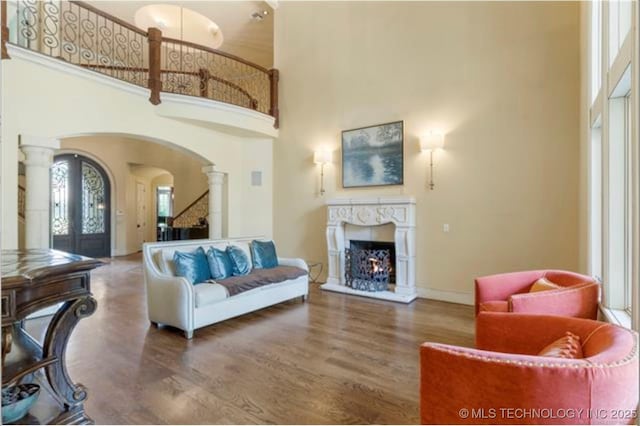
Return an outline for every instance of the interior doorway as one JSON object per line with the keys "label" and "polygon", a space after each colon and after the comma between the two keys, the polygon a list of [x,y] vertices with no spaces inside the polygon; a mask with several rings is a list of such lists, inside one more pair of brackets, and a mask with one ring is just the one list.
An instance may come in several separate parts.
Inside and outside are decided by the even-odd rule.
{"label": "interior doorway", "polygon": [[51,173],[51,221],[52,243],[53,248],[67,252],[78,254],[90,257],[109,257],[111,252],[110,241],[110,184],[107,175],[102,167],[94,161],[86,157],[76,154],[63,154],[55,157]]}
{"label": "interior doorway", "polygon": [[137,181],[136,184],[136,218],[137,238],[138,246],[141,250],[143,244],[146,240],[146,234],[147,208],[147,200],[146,187],[143,182]]}

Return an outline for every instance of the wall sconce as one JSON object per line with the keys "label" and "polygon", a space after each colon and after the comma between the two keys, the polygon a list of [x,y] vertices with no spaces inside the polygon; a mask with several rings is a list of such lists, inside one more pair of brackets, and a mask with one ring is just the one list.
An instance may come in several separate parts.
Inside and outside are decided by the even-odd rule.
{"label": "wall sconce", "polygon": [[322,195],[325,193],[324,184],[324,166],[329,163],[331,163],[332,155],[331,151],[324,149],[320,150],[314,151],[314,163],[320,165],[320,178],[321,182],[320,195]]}
{"label": "wall sconce", "polygon": [[432,191],[435,185],[433,178],[433,156],[434,150],[442,149],[444,145],[444,135],[440,133],[434,132],[432,131],[427,134],[420,137],[420,147],[423,152],[428,152],[430,155],[430,176],[429,187]]}

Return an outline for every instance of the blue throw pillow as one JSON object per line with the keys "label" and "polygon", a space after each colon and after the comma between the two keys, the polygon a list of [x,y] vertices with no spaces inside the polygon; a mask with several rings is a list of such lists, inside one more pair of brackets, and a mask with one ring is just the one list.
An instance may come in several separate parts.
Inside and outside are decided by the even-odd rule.
{"label": "blue throw pillow", "polygon": [[275,246],[273,241],[262,241],[254,240],[251,245],[251,252],[253,260],[254,268],[259,269],[268,269],[278,267],[278,261]]}
{"label": "blue throw pillow", "polygon": [[207,252],[207,256],[211,277],[215,280],[221,280],[232,276],[233,272],[233,264],[228,252],[212,247]]}
{"label": "blue throw pillow", "polygon": [[211,278],[207,257],[202,247],[198,247],[194,252],[185,252],[175,251],[173,258],[176,270],[176,275],[179,276],[184,277],[192,283],[190,284],[197,284],[205,282]]}
{"label": "blue throw pillow", "polygon": [[236,246],[229,246],[226,250],[230,257],[232,262],[233,268],[232,276],[238,276],[247,275],[250,271],[250,266],[249,259],[246,253],[240,248]]}

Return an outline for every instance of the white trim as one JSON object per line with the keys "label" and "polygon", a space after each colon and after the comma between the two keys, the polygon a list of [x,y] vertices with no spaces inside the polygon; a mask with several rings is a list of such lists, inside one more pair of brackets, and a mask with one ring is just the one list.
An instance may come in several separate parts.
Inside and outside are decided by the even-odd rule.
{"label": "white trim", "polygon": [[9,54],[12,59],[20,59],[40,65],[51,69],[97,82],[139,96],[148,97],[150,92],[148,88],[139,86],[93,71],[83,68],[80,66],[41,54],[40,53],[7,43],[7,49]]}
{"label": "white trim", "polygon": [[417,295],[415,294],[407,294],[407,295],[396,293],[392,291],[383,291],[371,292],[353,289],[344,285],[328,283],[322,284],[320,289],[341,293],[365,297],[403,303],[409,303],[416,299]]}
{"label": "white trim", "polygon": [[163,103],[167,101],[179,104],[202,107],[206,107],[210,109],[217,109],[223,112],[229,113],[240,114],[255,119],[263,120],[273,127],[275,121],[274,117],[268,115],[261,112],[235,105],[214,100],[206,98],[202,98],[188,95],[178,94],[166,92],[161,92],[161,99]]}
{"label": "white trim", "polygon": [[474,294],[466,292],[462,292],[446,290],[440,290],[417,286],[417,291],[418,297],[421,298],[441,301],[472,306],[475,305],[475,298]]}
{"label": "white trim", "polygon": [[621,326],[630,329],[632,328],[632,319],[630,315],[625,310],[611,309],[600,305],[600,311],[603,315],[607,322]]}

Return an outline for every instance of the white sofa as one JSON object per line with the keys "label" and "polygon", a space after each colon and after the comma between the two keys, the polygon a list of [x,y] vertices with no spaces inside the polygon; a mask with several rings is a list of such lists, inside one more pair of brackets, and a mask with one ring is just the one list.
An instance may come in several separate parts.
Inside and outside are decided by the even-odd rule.
{"label": "white sofa", "polygon": [[[297,278],[252,289],[230,297],[227,289],[219,283],[204,283],[193,285],[185,278],[176,276],[173,256],[175,251],[192,251],[201,246],[207,251],[210,246],[223,249],[230,245],[235,245],[243,248],[252,262],[249,246],[252,240],[263,238],[238,238],[221,240],[195,240],[148,243],[143,244],[143,265],[147,297],[148,316],[151,322],[157,325],[161,324],[173,326],[183,330],[186,338],[191,339],[196,329],[298,297],[307,298],[308,292],[308,274]],[[308,267],[302,259],[290,259],[278,258],[279,265],[298,267],[308,272]]]}

